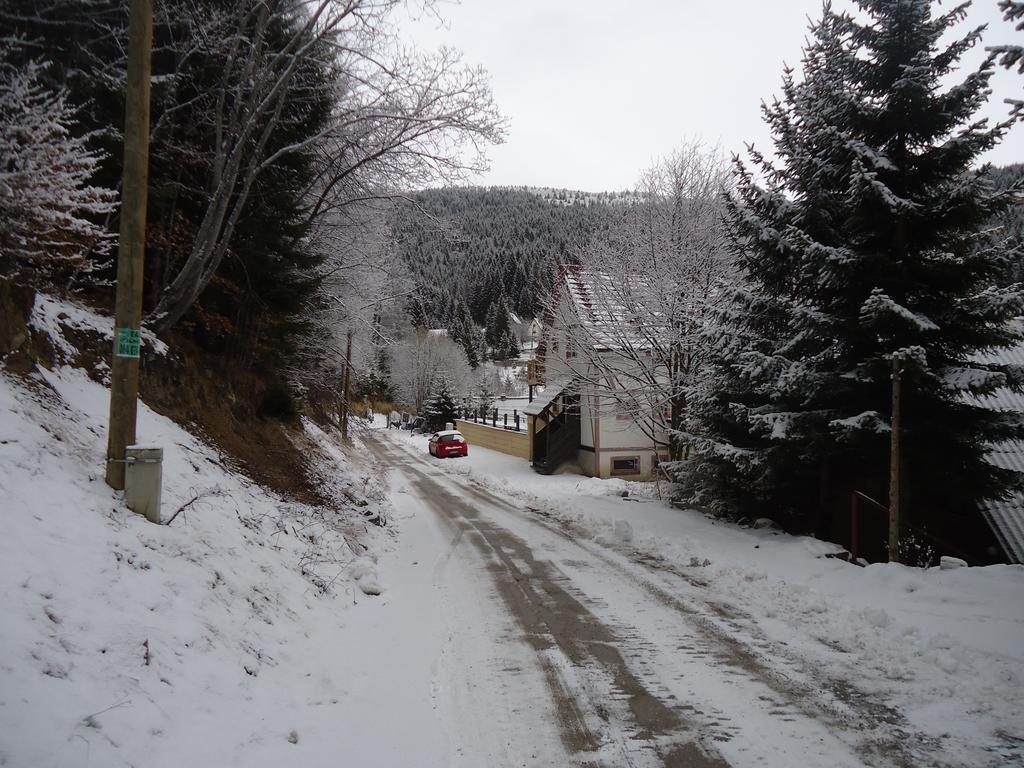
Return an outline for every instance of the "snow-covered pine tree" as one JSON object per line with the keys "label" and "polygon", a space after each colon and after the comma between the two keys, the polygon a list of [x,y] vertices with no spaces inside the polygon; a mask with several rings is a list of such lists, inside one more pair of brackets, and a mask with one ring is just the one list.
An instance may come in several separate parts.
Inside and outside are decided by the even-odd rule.
{"label": "snow-covered pine tree", "polygon": [[446,376],[442,374],[437,379],[434,390],[424,406],[423,414],[429,428],[433,430],[442,430],[447,422],[454,422],[458,410],[454,395],[451,390],[451,384]]}
{"label": "snow-covered pine tree", "polygon": [[[999,55],[999,64],[1007,69],[1017,68],[1018,73],[1024,74],[1024,46],[1012,44],[989,47],[988,50]],[[1003,12],[1003,18],[1007,21],[1015,24],[1015,30],[1019,32],[1024,31],[1024,3],[1020,0],[1000,0],[999,7]],[[1024,99],[1005,99],[1011,105],[1014,115],[1024,116]]]}
{"label": "snow-covered pine tree", "polygon": [[449,329],[451,338],[462,346],[466,354],[467,361],[471,368],[476,368],[484,358],[486,351],[482,334],[473,321],[467,305],[460,301],[453,314],[453,318]]}
{"label": "snow-covered pine tree", "polygon": [[1005,247],[986,246],[979,231],[990,217],[1007,206],[1011,194],[994,191],[983,170],[971,170],[978,156],[998,142],[1009,125],[971,122],[986,98],[993,65],[991,57],[953,88],[941,88],[945,78],[980,37],[977,29],[942,47],[940,37],[963,19],[964,7],[933,17],[931,0],[858,0],[861,17],[835,13],[827,5],[805,51],[803,79],[785,73],[782,99],[763,108],[775,142],[777,162],[750,151],[763,180],[737,161],[737,185],[727,204],[744,282],[719,320],[710,386],[693,394],[690,427],[698,455],[681,474],[695,501],[723,511],[768,515],[828,535],[834,511],[848,507],[852,490],[886,498],[889,451],[892,359],[903,364],[903,501],[911,516],[921,523],[949,512],[969,513],[979,499],[1001,495],[1017,477],[984,461],[988,443],[1022,435],[1020,420],[966,403],[964,393],[982,394],[1002,385],[1022,387],[1024,370],[979,362],[977,354],[1019,341],[1021,333],[1007,322],[1024,308],[1019,286],[993,287],[1009,260]]}
{"label": "snow-covered pine tree", "polygon": [[504,359],[518,355],[518,343],[513,332],[509,306],[506,298],[503,293],[498,300],[492,303],[487,312],[485,332],[485,340],[491,351],[491,359]]}
{"label": "snow-covered pine tree", "polygon": [[515,333],[509,325],[501,336],[493,351],[493,358],[499,360],[506,360],[518,357],[520,352],[519,343]]}
{"label": "snow-covered pine tree", "polygon": [[0,235],[0,267],[5,273],[20,264],[29,264],[47,274],[57,265],[86,269],[84,257],[90,253],[101,257],[109,252],[113,239],[97,221],[114,210],[116,196],[114,191],[89,184],[103,156],[88,146],[93,134],[75,136],[70,130],[74,123],[74,110],[67,102],[65,92],[50,90],[42,81],[43,64],[32,62],[21,68],[9,64],[11,41],[5,41],[0,56]]}
{"label": "snow-covered pine tree", "polygon": [[487,311],[485,321],[485,341],[487,346],[492,348],[497,345],[499,339],[502,331],[500,316],[500,309],[499,302],[492,302]]}

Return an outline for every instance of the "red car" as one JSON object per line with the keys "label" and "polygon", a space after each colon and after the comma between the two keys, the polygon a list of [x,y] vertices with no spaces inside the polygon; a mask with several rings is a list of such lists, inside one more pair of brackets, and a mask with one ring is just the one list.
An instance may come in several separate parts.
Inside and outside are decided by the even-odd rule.
{"label": "red car", "polygon": [[428,444],[428,450],[430,454],[438,458],[460,456],[464,457],[468,456],[468,444],[463,436],[457,431],[442,431],[432,435]]}

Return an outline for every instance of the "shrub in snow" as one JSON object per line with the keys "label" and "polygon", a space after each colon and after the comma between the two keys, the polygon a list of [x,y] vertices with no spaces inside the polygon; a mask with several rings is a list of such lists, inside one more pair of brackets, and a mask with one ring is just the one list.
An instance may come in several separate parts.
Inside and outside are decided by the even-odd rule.
{"label": "shrub in snow", "polygon": [[103,156],[88,148],[92,134],[73,136],[74,110],[67,104],[64,92],[49,90],[40,80],[45,65],[34,63],[20,69],[7,64],[11,51],[9,41],[0,53],[0,229],[0,265],[6,272],[19,263],[47,267],[61,265],[83,269],[87,254],[104,255],[110,251],[112,237],[96,220],[114,210],[115,192],[88,184]]}

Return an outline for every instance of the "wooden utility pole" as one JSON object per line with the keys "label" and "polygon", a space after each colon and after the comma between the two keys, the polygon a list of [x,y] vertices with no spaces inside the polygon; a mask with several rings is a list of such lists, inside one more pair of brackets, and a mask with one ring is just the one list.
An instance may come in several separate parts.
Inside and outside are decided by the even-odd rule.
{"label": "wooden utility pole", "polygon": [[115,489],[123,489],[125,481],[125,447],[135,443],[141,335],[142,293],[148,183],[148,158],[150,119],[150,65],[152,38],[152,0],[131,0],[129,24],[128,56],[125,107],[124,153],[116,293],[114,349],[111,370],[110,416],[107,453],[106,482]]}
{"label": "wooden utility pole", "polygon": [[351,380],[351,357],[353,332],[350,328],[347,333],[345,360],[345,370],[343,378],[342,411],[342,423],[341,428],[343,440],[347,440],[348,436],[349,410],[350,411],[349,403]]}
{"label": "wooden utility pole", "polygon": [[901,376],[900,360],[894,355],[892,363],[892,406],[889,498],[889,532],[888,553],[890,562],[899,562],[900,520],[900,438],[901,426],[900,422]]}

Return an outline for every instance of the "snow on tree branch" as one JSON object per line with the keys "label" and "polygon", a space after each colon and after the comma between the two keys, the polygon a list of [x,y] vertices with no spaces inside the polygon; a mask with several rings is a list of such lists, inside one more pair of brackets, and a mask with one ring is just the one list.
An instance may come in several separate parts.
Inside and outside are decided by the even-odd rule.
{"label": "snow on tree branch", "polygon": [[115,210],[115,192],[89,183],[103,157],[101,153],[88,147],[92,134],[76,136],[72,133],[76,112],[67,102],[65,92],[49,90],[41,81],[44,64],[33,62],[21,69],[8,64],[11,42],[4,42],[0,57],[0,223],[0,258],[8,270],[20,262],[47,269],[59,265],[77,268],[86,267],[86,254],[102,257],[110,251],[114,238],[96,221]]}

